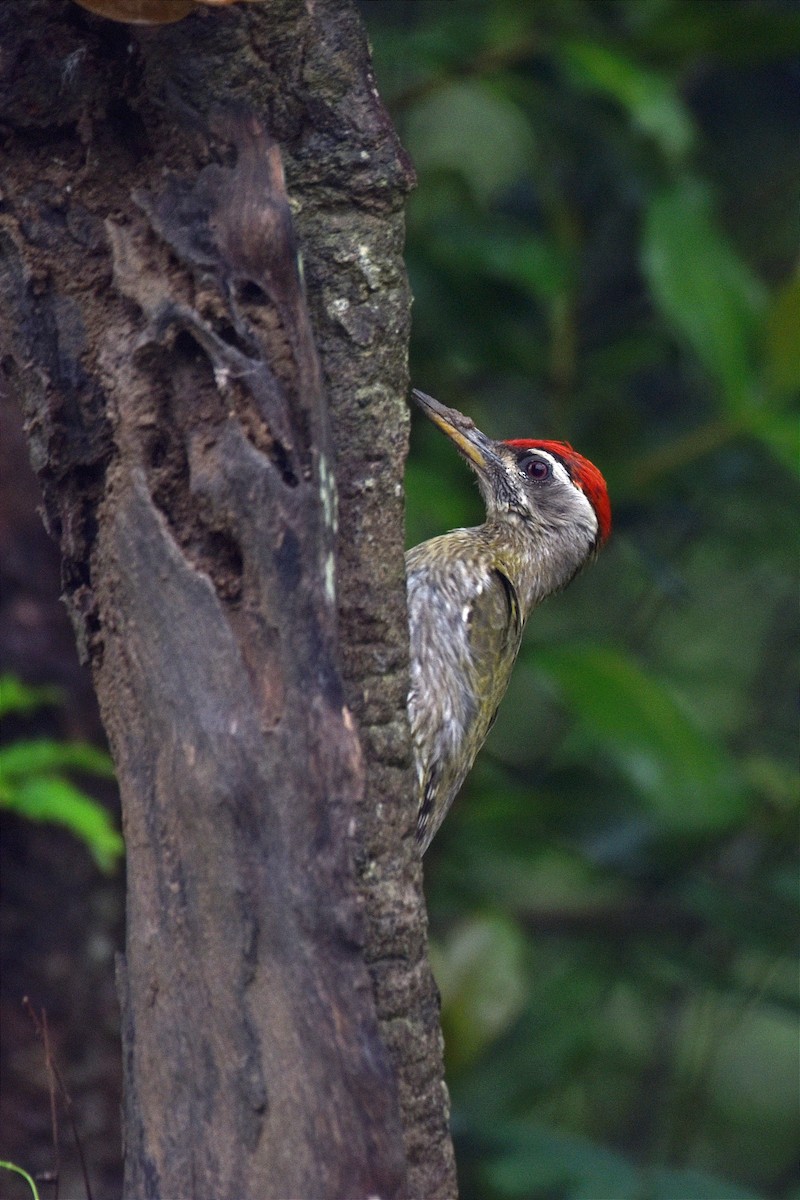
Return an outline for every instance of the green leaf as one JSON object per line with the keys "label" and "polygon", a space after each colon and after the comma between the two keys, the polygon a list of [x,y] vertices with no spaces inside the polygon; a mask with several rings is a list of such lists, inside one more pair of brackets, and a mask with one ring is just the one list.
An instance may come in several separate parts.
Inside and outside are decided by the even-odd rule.
{"label": "green leaf", "polygon": [[639,666],[622,652],[595,646],[580,648],[537,648],[534,668],[550,677],[596,742],[632,782],[652,816],[668,831],[699,833],[726,828],[738,822],[748,810],[741,783],[725,750],[694,724],[660,680],[645,674]]}
{"label": "green leaf", "polygon": [[6,781],[0,792],[0,806],[6,807],[31,820],[54,822],[67,828],[86,843],[101,870],[108,872],[112,870],[124,849],[122,837],[114,826],[108,813],[102,806],[64,779],[38,776],[24,779],[11,788]]}
{"label": "green leaf", "polygon": [[434,970],[442,998],[445,1038],[451,1067],[460,1067],[470,1061],[505,1029],[520,1011],[525,999],[523,960],[524,941],[516,924],[507,918],[483,914],[460,925],[444,942],[437,945],[433,955]]}
{"label": "green leaf", "polygon": [[452,225],[438,237],[431,247],[432,260],[478,277],[484,277],[513,285],[537,298],[551,299],[564,291],[570,281],[571,265],[563,251],[553,241],[528,232],[501,228],[495,220],[490,230],[462,225]]}
{"label": "green leaf", "polygon": [[575,1200],[680,1200],[759,1200],[754,1192],[701,1171],[660,1168],[650,1170],[637,1168],[621,1154],[585,1138],[531,1122],[507,1123],[501,1130],[508,1148],[489,1161],[486,1174],[493,1187],[505,1198],[559,1195]]}
{"label": "green leaf", "polygon": [[655,1171],[648,1181],[650,1187],[644,1194],[648,1200],[686,1200],[687,1196],[694,1200],[758,1200],[756,1193],[750,1189],[744,1189],[728,1181],[697,1170],[674,1170],[663,1168]]}
{"label": "green leaf", "polygon": [[656,303],[714,378],[718,381],[730,412],[738,416],[752,409],[756,395],[755,352],[759,323],[764,305],[764,290],[726,240],[714,218],[706,191],[693,181],[687,180],[659,193],[651,202],[645,220],[642,255],[643,267]]}
{"label": "green leaf", "polygon": [[768,377],[769,384],[776,393],[800,393],[800,273],[796,273],[773,297],[767,317],[766,332],[766,346]]}
{"label": "green leaf", "polygon": [[572,42],[561,47],[561,54],[574,84],[594,90],[609,96],[629,112],[635,126],[654,139],[668,157],[678,158],[686,154],[693,140],[693,128],[690,116],[679,96],[676,85],[672,80],[624,56],[617,51],[596,43]]}
{"label": "green leaf", "polygon": [[65,698],[63,690],[53,685],[31,686],[25,684],[15,676],[8,674],[0,676],[0,717],[13,713],[26,715],[42,707],[63,704]]}
{"label": "green leaf", "polygon": [[534,153],[534,142],[530,124],[519,108],[506,96],[477,79],[449,83],[415,106],[408,116],[405,134],[406,145],[419,172],[445,170],[459,173],[467,180],[475,196],[484,203],[532,169]]}
{"label": "green leaf", "polygon": [[[735,64],[767,63],[781,59],[792,60],[800,54],[800,12],[786,4],[739,4],[726,0],[688,0],[684,3],[665,6],[657,4],[642,47],[648,54],[671,55],[682,61],[720,61]],[[639,0],[629,7],[638,9],[641,5]]]}
{"label": "green leaf", "polygon": [[800,464],[800,427],[795,410],[776,411],[771,407],[752,414],[748,421],[749,432],[760,440],[789,471],[796,475]]}
{"label": "green leaf", "polygon": [[71,769],[105,778],[114,778],[114,764],[107,753],[87,743],[79,742],[64,742],[48,739],[20,740],[0,748],[0,780],[24,777],[39,774]]}
{"label": "green leaf", "polygon": [[773,808],[789,813],[797,812],[800,807],[800,797],[798,793],[796,764],[780,760],[764,754],[751,756],[743,760],[742,767],[748,782],[755,792],[763,796]]}
{"label": "green leaf", "polygon": [[641,1200],[639,1172],[620,1155],[586,1139],[532,1122],[513,1122],[503,1128],[509,1147],[488,1163],[486,1175],[501,1197],[518,1197],[526,1199],[537,1194],[567,1196],[572,1200],[598,1200],[602,1197],[617,1200]]}

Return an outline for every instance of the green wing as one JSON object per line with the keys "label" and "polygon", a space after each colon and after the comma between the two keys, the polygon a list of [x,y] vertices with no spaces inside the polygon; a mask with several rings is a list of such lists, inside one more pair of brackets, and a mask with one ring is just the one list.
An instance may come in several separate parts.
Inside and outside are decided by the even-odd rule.
{"label": "green wing", "polygon": [[473,665],[473,675],[476,695],[484,698],[480,711],[476,713],[475,734],[479,740],[475,752],[479,749],[496,717],[499,705],[506,690],[522,637],[523,619],[519,598],[512,582],[502,569],[495,567],[491,573],[490,582],[473,605],[469,620],[469,642]]}

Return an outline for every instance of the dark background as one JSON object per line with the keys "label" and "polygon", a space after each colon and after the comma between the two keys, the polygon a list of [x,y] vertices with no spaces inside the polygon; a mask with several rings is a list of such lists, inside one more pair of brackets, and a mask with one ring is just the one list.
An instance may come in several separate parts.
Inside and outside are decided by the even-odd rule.
{"label": "dark background", "polygon": [[[408,212],[408,258],[415,298],[411,379],[497,436],[566,438],[601,467],[611,488],[616,533],[596,566],[535,614],[495,730],[425,862],[463,1200],[798,1200],[797,897],[798,808],[796,710],[797,397],[800,386],[798,203],[800,191],[800,8],[777,0],[366,0],[360,5],[374,46],[377,82],[420,175]],[[118,1061],[112,955],[121,942],[121,871],[106,877],[70,833],[3,812],[0,1010],[4,1040],[0,1153],[32,1171],[49,1168],[49,1107],[42,1054],[20,998],[45,1006],[100,1198],[119,1191]],[[99,724],[60,603],[56,551],[40,528],[17,415],[5,404],[0,471],[0,654],[3,670],[64,689],[68,703],[4,721],[4,737],[99,738]],[[417,419],[407,480],[409,543],[482,517],[473,478],[442,436]],[[64,1138],[61,1197],[82,1195],[79,1170]],[[25,1186],[2,1174],[0,1195],[25,1195]]]}

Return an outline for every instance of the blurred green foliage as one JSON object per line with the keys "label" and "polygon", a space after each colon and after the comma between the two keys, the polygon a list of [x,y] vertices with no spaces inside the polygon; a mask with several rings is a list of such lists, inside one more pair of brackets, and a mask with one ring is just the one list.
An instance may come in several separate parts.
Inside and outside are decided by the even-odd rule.
{"label": "blurred green foliage", "polygon": [[[604,469],[614,502],[615,537],[591,571],[535,614],[495,731],[425,861],[463,1200],[721,1200],[798,1199],[798,783],[794,688],[796,676],[797,406],[799,384],[800,6],[777,0],[370,0],[361,6],[374,47],[378,84],[420,177],[408,211],[408,261],[415,295],[412,381],[469,414],[491,435],[567,438]],[[409,544],[482,516],[469,471],[437,431],[417,420],[407,478]]]}
{"label": "blurred green foliage", "polygon": [[[118,862],[124,849],[122,838],[105,808],[67,778],[66,772],[109,779],[114,779],[114,766],[108,754],[85,742],[55,740],[48,738],[31,738],[11,741],[0,747],[0,807],[31,820],[57,823],[66,828],[85,843],[101,870],[109,873]],[[10,674],[0,677],[0,719],[12,714],[27,716],[45,706],[63,703],[63,695],[58,688],[51,686],[31,687]]]}

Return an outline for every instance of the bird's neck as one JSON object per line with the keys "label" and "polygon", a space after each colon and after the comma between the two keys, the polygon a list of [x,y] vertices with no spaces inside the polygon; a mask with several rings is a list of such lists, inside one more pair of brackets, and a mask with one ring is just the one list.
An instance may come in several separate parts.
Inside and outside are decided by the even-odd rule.
{"label": "bird's neck", "polygon": [[566,586],[582,566],[586,558],[586,549],[565,539],[554,538],[552,532],[538,528],[529,521],[513,514],[500,518],[490,518],[477,531],[491,552],[492,557],[514,585],[526,618],[534,607],[550,595]]}

